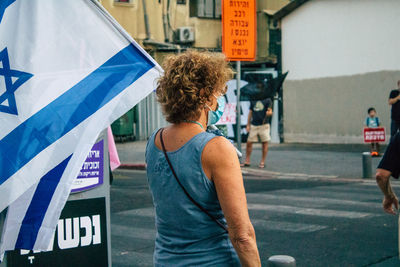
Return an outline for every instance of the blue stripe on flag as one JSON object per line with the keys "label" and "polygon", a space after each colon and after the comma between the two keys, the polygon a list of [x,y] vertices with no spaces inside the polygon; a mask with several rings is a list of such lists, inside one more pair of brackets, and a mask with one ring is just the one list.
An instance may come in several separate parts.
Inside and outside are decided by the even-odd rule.
{"label": "blue stripe on flag", "polygon": [[0,1],[0,23],[1,23],[5,10],[8,6],[15,2],[15,0],[2,0],[4,1]]}
{"label": "blue stripe on flag", "polygon": [[[3,183],[37,155],[97,111],[153,67],[154,63],[150,60],[137,48],[133,45],[129,45],[119,52],[81,81],[31,117],[22,123],[0,141],[0,185]],[[36,92],[38,97],[42,92]]]}
{"label": "blue stripe on flag", "polygon": [[25,249],[32,250],[35,243],[38,233],[46,213],[48,207],[59,182],[68,163],[72,155],[66,159],[42,177],[37,187],[33,197],[22,222],[16,244],[14,249]]}

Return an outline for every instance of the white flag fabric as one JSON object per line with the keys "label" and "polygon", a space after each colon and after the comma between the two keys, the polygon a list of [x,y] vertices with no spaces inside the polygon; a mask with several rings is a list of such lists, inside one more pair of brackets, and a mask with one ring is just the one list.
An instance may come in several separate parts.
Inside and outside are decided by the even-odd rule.
{"label": "white flag fabric", "polygon": [[154,90],[157,79],[162,71],[158,64],[137,44],[126,33],[95,0],[0,0],[0,212],[9,206],[0,247],[0,256],[6,250],[21,249],[47,250],[55,229],[61,211],[68,197],[73,179],[77,176],[84,160],[100,132]]}

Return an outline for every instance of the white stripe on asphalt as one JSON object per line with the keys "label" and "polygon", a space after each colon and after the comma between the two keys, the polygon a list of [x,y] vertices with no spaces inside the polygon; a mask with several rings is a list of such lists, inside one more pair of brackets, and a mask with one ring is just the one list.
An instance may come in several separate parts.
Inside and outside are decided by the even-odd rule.
{"label": "white stripe on asphalt", "polygon": [[305,208],[289,206],[281,205],[251,204],[248,205],[249,210],[262,210],[283,213],[307,215],[326,217],[337,217],[353,219],[358,218],[372,217],[377,215],[371,213],[359,212],[342,211],[326,209],[319,209]]}
{"label": "white stripe on asphalt", "polygon": [[140,267],[149,266],[149,267],[153,266],[153,252],[149,253],[132,251],[124,251],[120,252],[113,249],[113,254],[112,261],[114,266],[142,266]]}
{"label": "white stripe on asphalt", "polygon": [[266,230],[275,231],[294,232],[305,233],[309,233],[317,231],[328,228],[328,226],[310,224],[294,223],[282,221],[273,221],[258,219],[252,219],[251,221],[256,229],[259,228],[257,227],[262,228]]}
{"label": "white stripe on asphalt", "polygon": [[280,194],[272,194],[252,193],[248,193],[247,198],[248,202],[253,203],[257,203],[261,204],[267,201],[276,200],[283,202],[289,202],[295,206],[299,206],[299,204],[303,205],[310,205],[310,207],[316,206],[333,205],[350,205],[367,207],[376,208],[381,208],[381,203],[364,202],[358,201],[337,199],[329,198],[313,197],[309,197],[305,196],[301,197],[292,196]]}
{"label": "white stripe on asphalt", "polygon": [[[287,195],[299,197],[316,197],[336,199],[346,200],[369,201],[381,195],[377,194],[379,193],[374,194],[374,193],[369,194],[365,193],[359,193],[355,191],[351,192],[336,192],[332,190],[325,188],[316,188],[291,189],[285,189],[273,191],[269,191],[265,193],[273,192],[274,195]],[[258,192],[262,194],[264,192]]]}
{"label": "white stripe on asphalt", "polygon": [[145,208],[128,210],[115,213],[121,215],[134,216],[149,217],[153,217],[154,219],[155,215],[154,208],[152,207],[148,208]]}

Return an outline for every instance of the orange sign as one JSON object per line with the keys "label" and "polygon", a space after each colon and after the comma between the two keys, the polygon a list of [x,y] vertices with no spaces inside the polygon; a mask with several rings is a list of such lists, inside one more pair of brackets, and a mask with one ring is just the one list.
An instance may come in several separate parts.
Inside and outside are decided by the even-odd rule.
{"label": "orange sign", "polygon": [[256,54],[256,0],[222,0],[222,37],[223,51],[227,58],[234,61],[254,61]]}

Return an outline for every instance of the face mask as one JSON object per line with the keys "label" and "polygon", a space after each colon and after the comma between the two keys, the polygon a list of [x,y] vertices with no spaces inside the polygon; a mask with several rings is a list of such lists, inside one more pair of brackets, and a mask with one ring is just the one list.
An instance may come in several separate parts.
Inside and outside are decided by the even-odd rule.
{"label": "face mask", "polygon": [[210,110],[208,113],[208,125],[211,125],[217,123],[221,117],[224,111],[225,105],[225,97],[223,96],[221,96],[217,98],[217,102],[218,104],[217,109],[218,110],[214,111],[207,105],[207,106]]}

